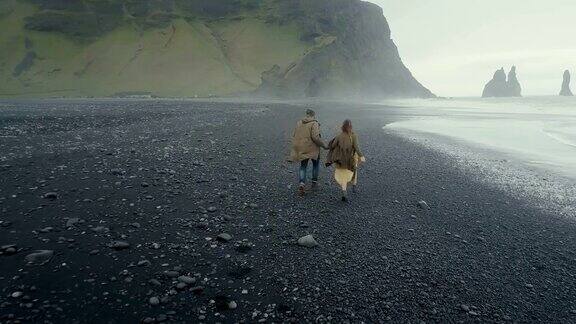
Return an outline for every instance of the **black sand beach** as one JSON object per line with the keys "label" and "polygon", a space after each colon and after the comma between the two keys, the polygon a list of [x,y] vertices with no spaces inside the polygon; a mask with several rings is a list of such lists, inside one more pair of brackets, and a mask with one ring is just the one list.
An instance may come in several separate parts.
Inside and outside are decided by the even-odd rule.
{"label": "black sand beach", "polygon": [[[576,221],[537,209],[507,193],[472,181],[448,157],[382,131],[382,125],[403,117],[401,109],[387,108],[377,111],[368,107],[318,103],[314,105],[326,139],[334,135],[345,117],[352,119],[368,162],[360,172],[360,193],[350,195],[350,203],[341,204],[329,170],[323,169],[321,190],[302,198],[296,197],[296,166],[285,163],[290,132],[304,109],[298,105],[176,101],[66,101],[0,101],[0,323],[20,323],[255,322],[529,322],[562,323],[576,322]],[[26,256],[38,250],[55,251],[48,263],[27,265]],[[307,248],[296,245],[298,238],[312,233],[320,246]],[[222,232],[232,235],[231,241],[216,238]],[[423,199],[431,208],[423,209],[417,205]]]}

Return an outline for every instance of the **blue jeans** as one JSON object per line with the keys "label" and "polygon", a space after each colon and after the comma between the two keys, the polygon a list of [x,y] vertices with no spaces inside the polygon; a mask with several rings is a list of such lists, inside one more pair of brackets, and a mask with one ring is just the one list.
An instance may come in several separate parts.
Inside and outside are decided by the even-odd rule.
{"label": "blue jeans", "polygon": [[[302,161],[301,160],[301,164],[299,172],[299,176],[300,184],[304,184],[306,183],[307,171],[308,164],[310,159],[306,159]],[[316,159],[316,160],[312,159],[312,166],[313,164],[312,173],[312,181],[315,182],[318,180],[319,174],[320,159]]]}

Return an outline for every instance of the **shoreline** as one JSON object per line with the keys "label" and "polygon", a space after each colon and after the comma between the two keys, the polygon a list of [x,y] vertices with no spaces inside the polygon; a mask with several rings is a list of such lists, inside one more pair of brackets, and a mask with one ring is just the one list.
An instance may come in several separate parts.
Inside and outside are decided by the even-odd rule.
{"label": "shoreline", "polygon": [[520,158],[513,153],[507,153],[503,151],[443,135],[424,132],[411,131],[399,129],[392,129],[382,128],[390,134],[395,134],[419,145],[426,149],[434,150],[445,155],[447,159],[457,160],[456,167],[460,169],[476,182],[504,191],[520,200],[524,200],[528,206],[557,213],[564,217],[576,218],[576,177],[573,173],[564,172],[535,163],[530,163]]}
{"label": "shoreline", "polygon": [[[449,157],[383,131],[381,127],[407,115],[401,109],[390,107],[372,111],[369,105],[314,103],[325,141],[335,135],[342,120],[351,117],[368,161],[360,171],[360,192],[346,204],[339,203],[330,170],[321,169],[321,190],[300,200],[296,195],[296,166],[284,163],[289,135],[303,108],[280,103],[158,102],[132,102],[123,106],[107,101],[85,110],[73,103],[33,102],[0,111],[0,133],[18,135],[0,143],[7,161],[2,161],[0,190],[0,245],[17,244],[17,254],[0,256],[0,321],[105,322],[112,320],[120,322],[234,322],[381,321],[404,322],[570,322],[576,320],[576,283],[570,274],[576,273],[576,225],[573,220],[555,217],[543,210],[531,208],[507,192],[474,181]],[[34,250],[55,250],[55,256],[43,266],[26,266],[24,257]],[[297,239],[311,233],[321,245],[310,250],[296,245]],[[8,121],[3,117],[24,108],[28,114]],[[131,247],[117,250],[108,246],[115,241],[127,241]],[[59,194],[55,201],[41,197],[50,191]],[[233,236],[228,242],[216,239],[223,232]],[[416,204],[424,199],[431,208],[423,211]],[[16,292],[22,292],[22,297],[10,297]],[[227,307],[234,300],[236,308]]]}

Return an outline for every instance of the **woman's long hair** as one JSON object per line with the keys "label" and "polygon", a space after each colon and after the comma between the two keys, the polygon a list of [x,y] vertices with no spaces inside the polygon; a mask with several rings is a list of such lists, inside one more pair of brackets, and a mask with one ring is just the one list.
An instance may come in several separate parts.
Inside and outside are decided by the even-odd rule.
{"label": "woman's long hair", "polygon": [[347,119],[343,122],[342,128],[342,132],[350,134],[352,133],[352,124],[351,120]]}

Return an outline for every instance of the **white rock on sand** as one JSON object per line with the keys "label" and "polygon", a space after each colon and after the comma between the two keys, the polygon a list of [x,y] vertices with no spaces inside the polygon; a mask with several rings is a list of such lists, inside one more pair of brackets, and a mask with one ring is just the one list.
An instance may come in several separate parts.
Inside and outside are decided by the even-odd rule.
{"label": "white rock on sand", "polygon": [[308,247],[306,248],[311,248],[315,247],[319,245],[315,239],[312,235],[309,235],[302,237],[298,240],[298,244],[301,246]]}

